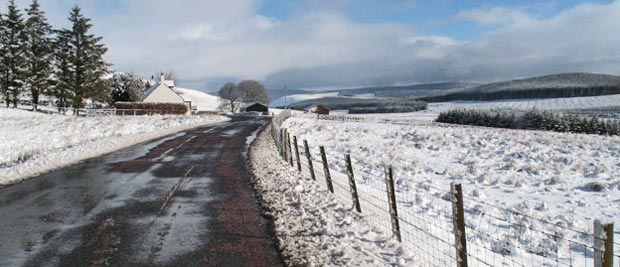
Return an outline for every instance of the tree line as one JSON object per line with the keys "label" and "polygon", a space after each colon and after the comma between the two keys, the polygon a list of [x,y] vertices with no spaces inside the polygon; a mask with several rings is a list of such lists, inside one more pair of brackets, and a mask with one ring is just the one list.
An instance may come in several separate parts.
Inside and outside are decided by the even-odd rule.
{"label": "tree line", "polygon": [[227,110],[231,112],[236,112],[242,103],[251,103],[255,102],[267,105],[269,104],[269,98],[265,87],[259,82],[252,80],[247,80],[239,83],[238,85],[231,82],[226,83],[223,87],[221,87],[218,93],[220,97],[220,104],[219,108],[222,110]]}
{"label": "tree line", "polygon": [[29,7],[25,9],[26,19],[13,0],[9,0],[7,14],[0,14],[0,90],[7,107],[17,107],[20,94],[25,92],[29,94],[35,111],[39,102],[39,97],[43,94],[53,96],[58,100],[58,106],[80,108],[84,107],[84,99],[103,100],[109,97],[108,84],[101,78],[107,71],[109,64],[104,61],[103,57],[107,50],[101,38],[90,33],[92,27],[91,20],[83,15],[79,6],[72,7],[68,19],[71,23],[71,28],[53,29],[46,19],[45,14],[37,0],[33,0]]}
{"label": "tree line", "polygon": [[551,112],[534,110],[528,111],[521,114],[497,112],[493,112],[470,110],[453,110],[440,113],[436,120],[437,122],[499,128],[518,129],[541,130],[560,132],[582,133],[589,134],[612,135],[620,135],[620,122],[613,120],[602,120],[595,116],[588,118],[582,117],[572,114],[555,114]]}

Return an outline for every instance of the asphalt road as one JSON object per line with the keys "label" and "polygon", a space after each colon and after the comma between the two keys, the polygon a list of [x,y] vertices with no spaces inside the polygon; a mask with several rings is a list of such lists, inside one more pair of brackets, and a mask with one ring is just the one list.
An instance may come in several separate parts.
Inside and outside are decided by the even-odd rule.
{"label": "asphalt road", "polygon": [[283,264],[276,245],[271,222],[261,216],[250,182],[250,178],[246,164],[247,139],[267,124],[267,120],[252,119],[232,121],[186,131],[173,136],[138,145],[27,180],[19,184],[0,189],[0,266],[278,266]]}

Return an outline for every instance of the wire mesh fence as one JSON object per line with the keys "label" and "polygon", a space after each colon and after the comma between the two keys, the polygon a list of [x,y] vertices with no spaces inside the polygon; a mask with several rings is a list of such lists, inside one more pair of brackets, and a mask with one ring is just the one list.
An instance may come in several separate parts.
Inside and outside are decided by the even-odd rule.
{"label": "wire mesh fence", "polygon": [[[598,266],[606,267],[620,266],[619,242],[613,240],[613,225],[594,221],[591,229],[573,229],[562,221],[549,221],[493,203],[482,201],[465,192],[455,189],[457,184],[444,188],[422,183],[407,182],[412,180],[396,178],[395,190],[390,190],[391,167],[386,166],[386,170],[356,172],[361,168],[354,156],[344,155],[337,158],[328,158],[320,144],[310,144],[301,136],[292,136],[281,124],[292,114],[282,113],[274,118],[271,133],[282,158],[306,177],[311,177],[324,188],[327,195],[332,191],[335,198],[355,211],[357,201],[361,212],[375,228],[385,233],[393,233],[395,238],[401,240],[402,246],[416,255],[420,266]],[[346,157],[350,157],[351,173],[347,168]],[[394,206],[389,205],[391,196],[395,200]]]}

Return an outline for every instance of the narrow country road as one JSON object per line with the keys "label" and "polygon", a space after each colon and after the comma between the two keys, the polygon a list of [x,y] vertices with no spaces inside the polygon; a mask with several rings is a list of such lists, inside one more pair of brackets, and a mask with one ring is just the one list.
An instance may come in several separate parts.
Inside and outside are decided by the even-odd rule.
{"label": "narrow country road", "polygon": [[269,121],[262,119],[240,119],[194,129],[169,137],[138,145],[27,180],[19,184],[0,189],[0,266],[281,266],[282,260],[276,246],[271,222],[262,217],[252,188],[246,164],[248,142]]}

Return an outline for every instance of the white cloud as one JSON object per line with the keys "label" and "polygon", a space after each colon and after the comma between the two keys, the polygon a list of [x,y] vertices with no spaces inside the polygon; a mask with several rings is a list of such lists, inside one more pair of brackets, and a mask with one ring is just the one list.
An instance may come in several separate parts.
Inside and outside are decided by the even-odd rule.
{"label": "white cloud", "polygon": [[[356,23],[342,15],[338,9],[351,1],[343,0],[331,4],[334,8],[321,9],[319,4],[313,4],[312,12],[295,11],[287,20],[280,21],[257,13],[259,2],[250,0],[206,1],[176,0],[99,0],[80,2],[87,16],[92,18],[96,33],[103,36],[109,50],[107,58],[119,70],[132,70],[146,76],[156,71],[172,69],[186,82],[197,88],[217,89],[227,80],[260,79],[273,88],[306,86],[310,87],[372,85],[457,80],[491,80],[568,71],[585,71],[620,74],[620,35],[614,34],[620,22],[620,4],[616,2],[605,5],[580,5],[551,18],[543,19],[531,14],[528,9],[494,8],[461,12],[458,17],[486,25],[502,25],[500,29],[488,33],[478,40],[463,42],[447,37],[420,33],[411,25],[388,23]],[[59,0],[42,0],[41,4],[56,27],[65,20],[69,10]],[[124,4],[120,10],[105,12],[96,4],[102,1],[119,1]]]}
{"label": "white cloud", "polygon": [[533,19],[528,13],[523,10],[519,9],[513,9],[502,7],[494,7],[486,10],[482,9],[468,10],[459,12],[456,16],[457,19],[475,22],[481,25],[494,25],[517,24],[525,24],[531,22]]}

